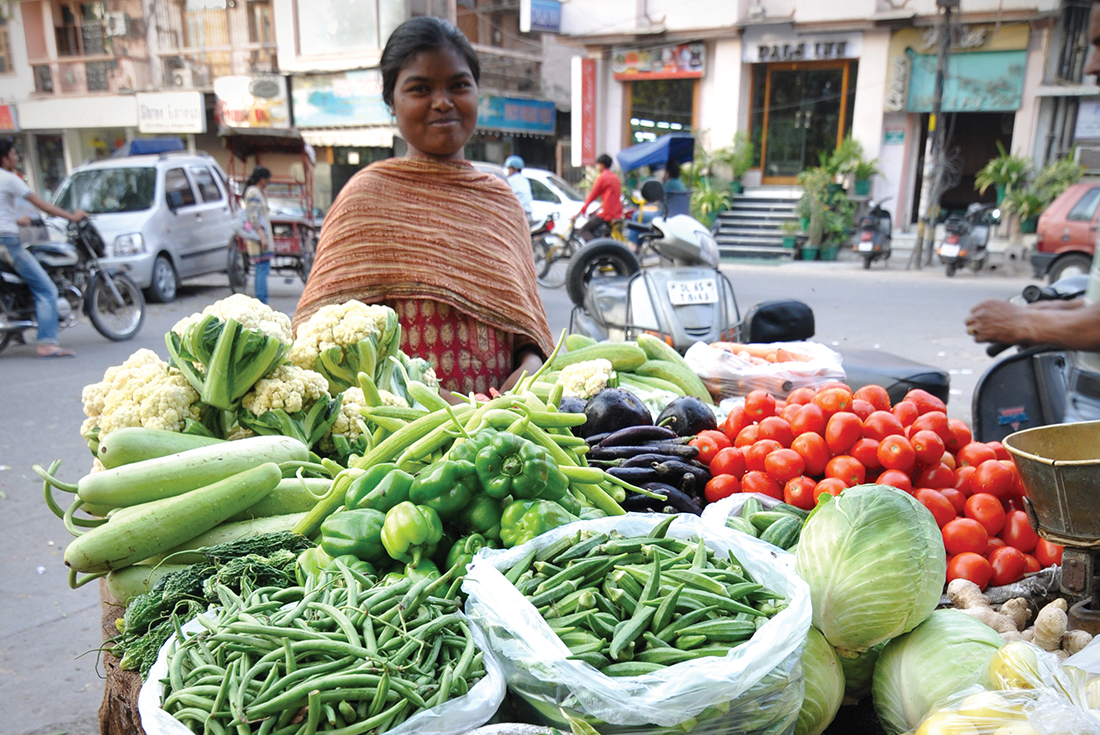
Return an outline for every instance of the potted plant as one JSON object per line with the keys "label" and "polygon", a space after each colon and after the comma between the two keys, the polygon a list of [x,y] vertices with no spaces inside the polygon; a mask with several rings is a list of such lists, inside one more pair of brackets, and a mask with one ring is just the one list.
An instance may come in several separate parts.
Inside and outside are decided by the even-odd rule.
{"label": "potted plant", "polygon": [[1031,164],[1028,159],[1018,156],[1009,155],[1001,143],[997,140],[997,145],[1000,155],[990,160],[975,176],[975,187],[982,195],[991,186],[996,187],[998,207],[1002,204],[1005,197],[1011,189],[1025,186],[1031,173]]}
{"label": "potted plant", "polygon": [[868,162],[861,158],[856,165],[852,168],[852,173],[854,180],[854,195],[862,197],[869,195],[872,176],[882,174],[877,165],[878,163],[877,159]]}
{"label": "potted plant", "polygon": [[731,194],[727,189],[717,186],[709,179],[703,178],[697,187],[692,191],[691,202],[693,216],[708,226],[712,225],[718,213],[728,207],[731,199]]}
{"label": "potted plant", "polygon": [[807,233],[809,247],[819,248],[824,240],[825,234],[825,217],[826,207],[830,197],[836,195],[831,189],[833,176],[828,168],[822,166],[805,170],[796,176],[798,183],[803,189],[803,193],[796,205],[796,211],[800,218],[803,230]]}
{"label": "potted plant", "polygon": [[746,132],[740,131],[735,134],[732,145],[715,152],[714,159],[730,168],[731,176],[731,182],[730,187],[733,194],[740,194],[742,190],[741,178],[753,166],[754,158],[754,147]]}
{"label": "potted plant", "polygon": [[794,249],[797,244],[797,233],[800,231],[799,222],[795,220],[786,220],[780,224],[780,229],[784,236],[782,246],[786,249]]}
{"label": "potted plant", "polygon": [[1031,182],[1018,183],[1006,192],[1001,204],[1004,210],[1016,214],[1020,221],[1019,232],[1029,234],[1036,232],[1039,215],[1068,187],[1079,180],[1086,169],[1069,158],[1046,165]]}

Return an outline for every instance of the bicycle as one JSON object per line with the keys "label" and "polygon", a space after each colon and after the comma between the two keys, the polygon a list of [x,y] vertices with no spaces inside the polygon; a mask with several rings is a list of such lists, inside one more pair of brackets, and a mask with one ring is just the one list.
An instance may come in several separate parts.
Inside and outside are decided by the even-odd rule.
{"label": "bicycle", "polygon": [[562,233],[554,232],[551,228],[532,238],[532,243],[538,284],[548,288],[559,288],[564,285],[568,262],[584,243],[571,222]]}

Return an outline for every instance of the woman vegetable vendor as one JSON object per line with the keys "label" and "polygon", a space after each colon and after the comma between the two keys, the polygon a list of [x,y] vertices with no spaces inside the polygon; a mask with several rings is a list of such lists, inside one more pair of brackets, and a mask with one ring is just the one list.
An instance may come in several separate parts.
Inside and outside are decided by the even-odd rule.
{"label": "woman vegetable vendor", "polygon": [[294,318],[295,329],[321,307],[353,299],[392,307],[399,315],[403,329],[402,351],[431,361],[444,390],[465,393],[511,388],[523,370],[530,374],[541,365],[553,342],[538,291],[525,215],[508,185],[494,176],[479,172],[463,159],[463,147],[476,129],[480,64],[466,37],[451,24],[433,17],[419,17],[400,25],[389,38],[381,59],[384,97],[408,146],[407,157],[376,162],[356,175],[342,190],[326,219],[313,269]]}

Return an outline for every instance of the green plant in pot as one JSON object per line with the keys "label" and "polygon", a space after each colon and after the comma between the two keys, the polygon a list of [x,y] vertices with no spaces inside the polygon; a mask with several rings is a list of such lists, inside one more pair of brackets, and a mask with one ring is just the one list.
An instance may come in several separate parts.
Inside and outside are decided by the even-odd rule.
{"label": "green plant in pot", "polygon": [[854,180],[854,194],[857,196],[867,196],[870,192],[871,179],[876,175],[881,175],[877,159],[870,161],[865,161],[861,159],[852,169],[852,173]]}
{"label": "green plant in pot", "polygon": [[691,199],[692,212],[694,217],[708,226],[712,224],[718,213],[726,209],[731,201],[731,195],[728,189],[715,185],[711,180],[704,178],[692,192]]}
{"label": "green plant in pot", "polygon": [[783,233],[783,247],[786,249],[794,249],[797,244],[797,235],[800,230],[799,222],[794,220],[786,220],[781,223],[779,230]]}
{"label": "green plant in pot", "polygon": [[732,145],[718,150],[714,154],[714,160],[729,167],[731,178],[731,189],[734,194],[739,194],[742,189],[741,179],[748,170],[752,168],[754,157],[754,147],[746,132],[740,131],[734,137]]}
{"label": "green plant in pot", "polygon": [[1025,187],[1032,171],[1031,162],[1024,157],[1009,155],[1001,143],[997,140],[997,145],[1000,155],[990,160],[975,176],[975,187],[982,195],[991,185],[996,188],[998,205],[1002,204],[1004,199],[1012,189]]}

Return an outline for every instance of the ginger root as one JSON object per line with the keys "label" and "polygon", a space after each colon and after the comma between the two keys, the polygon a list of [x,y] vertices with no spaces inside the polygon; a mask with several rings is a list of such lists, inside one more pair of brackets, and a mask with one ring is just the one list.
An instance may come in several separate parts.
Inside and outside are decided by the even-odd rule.
{"label": "ginger root", "polygon": [[1091,634],[1083,630],[1069,630],[1064,635],[1061,642],[1061,648],[1069,655],[1073,655],[1081,650],[1090,643],[1093,638]]}
{"label": "ginger root", "polygon": [[[968,580],[957,578],[948,584],[947,593],[954,607],[987,625],[999,633],[1018,633],[1021,626],[1017,625],[1014,617],[996,611],[992,608],[989,598],[985,596],[977,585]],[[1024,607],[1026,613],[1026,601]],[[1026,625],[1026,616],[1024,620]]]}
{"label": "ginger root", "polygon": [[1061,641],[1067,630],[1068,619],[1065,600],[1060,598],[1045,606],[1038,614],[1034,627],[1034,635],[1033,642],[1045,651],[1052,652],[1060,650]]}
{"label": "ginger root", "polygon": [[1022,631],[1027,627],[1027,623],[1031,616],[1031,612],[1026,599],[1022,598],[1014,598],[1007,601],[1001,605],[999,612],[1011,618],[1015,624],[1016,629]]}

